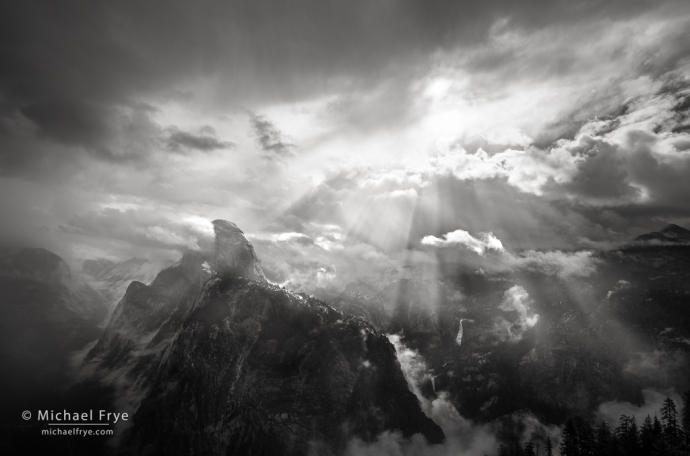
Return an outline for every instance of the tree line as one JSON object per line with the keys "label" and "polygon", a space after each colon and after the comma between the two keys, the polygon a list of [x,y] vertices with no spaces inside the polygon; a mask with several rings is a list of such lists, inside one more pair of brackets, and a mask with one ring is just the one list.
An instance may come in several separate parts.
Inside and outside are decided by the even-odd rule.
{"label": "tree line", "polygon": [[679,412],[674,401],[670,398],[665,399],[659,412],[653,417],[647,415],[640,425],[635,416],[620,415],[617,427],[613,428],[605,419],[593,425],[581,416],[574,416],[567,419],[563,428],[559,448],[554,448],[550,438],[541,444],[531,440],[521,445],[517,442],[513,445],[499,445],[498,456],[670,456],[681,456],[690,455],[690,389],[682,395],[682,408]]}

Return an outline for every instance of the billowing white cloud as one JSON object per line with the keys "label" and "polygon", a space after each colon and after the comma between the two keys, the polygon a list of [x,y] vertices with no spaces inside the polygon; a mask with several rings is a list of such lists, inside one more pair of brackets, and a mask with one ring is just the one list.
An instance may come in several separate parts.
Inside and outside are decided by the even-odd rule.
{"label": "billowing white cloud", "polygon": [[533,302],[524,288],[518,285],[516,285],[506,290],[498,309],[508,312],[516,312],[516,317],[515,321],[508,321],[505,317],[500,316],[495,319],[493,331],[503,340],[514,342],[521,340],[525,331],[535,326],[539,319],[539,315],[534,312],[531,308]]}
{"label": "billowing white cloud", "polygon": [[[462,263],[470,264],[495,271],[522,270],[530,270],[562,277],[577,276],[583,277],[591,275],[596,269],[599,260],[594,256],[592,251],[584,250],[569,252],[564,252],[559,250],[541,251],[530,250],[514,253],[505,249],[502,242],[491,233],[481,233],[476,237],[461,229],[444,234],[440,239],[434,236],[426,236],[421,240],[421,244],[432,247],[445,248],[466,249],[482,257],[480,262],[459,254],[456,260]],[[493,255],[486,255],[487,252],[493,252]]]}
{"label": "billowing white cloud", "polygon": [[500,240],[495,237],[492,233],[480,233],[476,238],[472,236],[466,231],[460,229],[443,235],[441,239],[434,236],[426,236],[421,240],[421,244],[436,247],[462,246],[482,256],[488,250],[499,252],[503,252],[504,248]]}
{"label": "billowing white cloud", "polygon": [[524,150],[518,150],[510,149],[491,155],[481,149],[474,153],[468,153],[463,147],[454,147],[442,151],[429,159],[430,173],[450,174],[461,180],[474,179],[486,179],[503,178],[511,185],[524,192],[541,195],[544,187],[550,182],[561,183],[569,182],[576,173],[578,163],[582,158],[574,155],[565,148],[557,148],[547,151],[531,148]]}
{"label": "billowing white cloud", "polygon": [[563,277],[584,277],[589,276],[595,272],[599,260],[594,256],[592,251],[587,251],[565,252],[559,250],[547,251],[538,251],[531,250],[520,253],[508,260],[508,263],[514,265],[518,268],[538,271]]}

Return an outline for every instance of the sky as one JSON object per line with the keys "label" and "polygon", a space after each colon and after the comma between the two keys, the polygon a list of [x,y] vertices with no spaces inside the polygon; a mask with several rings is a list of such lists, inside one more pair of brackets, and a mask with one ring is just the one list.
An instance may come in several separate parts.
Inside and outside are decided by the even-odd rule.
{"label": "sky", "polygon": [[468,0],[366,0],[112,1],[9,1],[0,4],[0,234],[4,243],[48,248],[74,264],[91,257],[124,260],[134,256],[170,262],[212,235],[211,219],[228,219],[240,226],[253,242],[271,281],[289,284],[344,282],[402,274],[414,267],[434,269],[443,254],[472,258],[473,264],[493,268],[546,267],[559,274],[592,272],[587,250],[610,247],[673,222],[690,228],[690,4],[686,1],[616,0]]}

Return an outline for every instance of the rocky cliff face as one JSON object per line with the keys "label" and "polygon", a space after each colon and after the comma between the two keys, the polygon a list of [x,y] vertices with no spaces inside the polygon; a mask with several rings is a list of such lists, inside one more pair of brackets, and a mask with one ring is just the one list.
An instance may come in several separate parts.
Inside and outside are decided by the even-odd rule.
{"label": "rocky cliff face", "polygon": [[87,365],[102,378],[109,378],[118,391],[120,408],[130,413],[137,409],[133,427],[122,436],[121,451],[136,454],[306,454],[317,449],[338,454],[353,436],[370,441],[384,431],[398,431],[406,436],[421,432],[433,444],[444,440],[443,431],[422,412],[402,373],[392,343],[361,318],[347,316],[320,301],[268,284],[251,244],[233,222],[215,221],[216,240],[214,252],[188,254],[176,265],[161,272],[149,286],[133,281],[118,305],[105,332],[87,358]]}
{"label": "rocky cliff face", "polygon": [[422,413],[400,370],[392,345],[361,319],[348,317],[317,300],[241,277],[225,276],[208,282],[161,363],[153,386],[136,416],[128,450],[152,452],[156,454],[308,454],[311,448],[323,445],[337,452],[354,436],[370,441],[385,430],[397,430],[408,437],[421,431],[434,444],[443,440],[442,431]]}
{"label": "rocky cliff face", "polygon": [[103,335],[87,355],[85,368],[114,388],[119,399],[119,406],[132,412],[132,408],[136,409],[149,388],[157,366],[175,336],[203,285],[211,273],[204,269],[203,265],[207,262],[208,256],[200,253],[188,253],[176,264],[160,272],[149,286],[135,281],[130,284],[114,311]]}
{"label": "rocky cliff face", "polygon": [[215,220],[213,223],[215,234],[215,254],[213,260],[213,267],[216,272],[225,275],[230,275],[244,277],[261,282],[267,282],[262,270],[259,265],[259,261],[252,245],[247,239],[244,234],[234,223],[223,220]]}

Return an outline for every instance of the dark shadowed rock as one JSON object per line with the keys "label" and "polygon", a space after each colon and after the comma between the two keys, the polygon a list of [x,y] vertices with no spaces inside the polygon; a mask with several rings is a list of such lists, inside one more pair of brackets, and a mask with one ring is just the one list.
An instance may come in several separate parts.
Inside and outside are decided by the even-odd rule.
{"label": "dark shadowed rock", "polygon": [[128,407],[136,409],[142,397],[147,393],[155,370],[151,366],[157,366],[178,331],[204,284],[210,279],[219,275],[245,277],[255,280],[266,281],[253,248],[242,232],[234,223],[222,220],[215,220],[214,225],[216,236],[213,252],[188,252],[174,265],[161,271],[149,285],[135,281],[130,284],[114,311],[102,337],[88,354],[86,360],[98,377],[104,379],[115,388]]}
{"label": "dark shadowed rock", "polygon": [[444,437],[440,428],[423,413],[415,396],[409,389],[390,342],[361,319],[346,316],[316,299],[294,294],[281,288],[238,277],[213,278],[206,285],[159,367],[153,387],[135,417],[135,424],[126,451],[150,454],[308,454],[312,445],[325,444],[337,453],[343,450],[348,440],[354,436],[370,441],[386,430],[397,430],[407,437],[420,432],[431,442],[440,443]]}
{"label": "dark shadowed rock", "polygon": [[668,237],[676,240],[680,242],[686,242],[690,241],[690,231],[684,228],[674,224],[670,224],[660,231],[667,237]]}
{"label": "dark shadowed rock", "polygon": [[189,252],[176,264],[160,272],[149,286],[135,280],[130,284],[114,311],[102,337],[86,356],[86,367],[90,367],[94,372],[95,377],[114,388],[124,412],[131,413],[138,407],[142,397],[148,392],[155,370],[181,325],[187,312],[194,302],[204,283],[210,276],[202,267],[208,256],[198,252]]}
{"label": "dark shadowed rock", "polygon": [[643,242],[672,243],[690,243],[690,231],[684,228],[674,224],[670,224],[658,232],[647,233],[637,237],[634,241]]}

